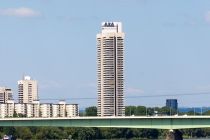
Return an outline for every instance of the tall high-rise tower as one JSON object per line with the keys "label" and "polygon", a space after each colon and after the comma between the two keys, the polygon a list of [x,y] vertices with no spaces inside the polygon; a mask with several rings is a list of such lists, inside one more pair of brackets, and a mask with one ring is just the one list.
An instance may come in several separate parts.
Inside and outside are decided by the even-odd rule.
{"label": "tall high-rise tower", "polygon": [[123,53],[124,47],[124,34],[122,31],[122,26],[121,22],[103,22],[102,25],[102,29],[101,33],[97,34],[97,62],[98,90],[98,105],[97,112],[98,116],[125,116],[124,97],[124,80],[123,71],[124,67],[123,65],[124,57]]}
{"label": "tall high-rise tower", "polygon": [[35,80],[31,80],[31,77],[27,76],[24,76],[23,80],[19,80],[18,83],[18,93],[19,103],[31,103],[35,100],[38,100],[38,88],[37,81]]}

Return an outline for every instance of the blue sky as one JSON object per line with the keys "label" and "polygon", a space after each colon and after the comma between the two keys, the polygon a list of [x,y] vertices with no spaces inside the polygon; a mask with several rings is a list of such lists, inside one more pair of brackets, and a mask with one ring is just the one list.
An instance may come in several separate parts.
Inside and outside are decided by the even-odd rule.
{"label": "blue sky", "polygon": [[[0,86],[6,86],[13,89],[15,98],[17,99],[17,81],[21,79],[23,75],[29,75],[34,79],[38,80],[39,84],[39,97],[42,99],[63,99],[68,98],[68,103],[79,103],[81,107],[84,107],[97,104],[96,99],[71,100],[71,98],[84,98],[88,97],[93,98],[97,98],[96,87],[96,34],[100,32],[100,26],[102,21],[121,21],[123,24],[123,29],[126,35],[125,44],[125,105],[164,106],[166,98],[177,98],[180,106],[210,106],[210,54],[210,0],[178,0],[174,1],[162,0],[78,0],[64,0],[60,1],[54,0],[2,0],[0,7],[0,58],[1,62],[0,81]],[[42,100],[42,102],[57,102],[53,100]]]}

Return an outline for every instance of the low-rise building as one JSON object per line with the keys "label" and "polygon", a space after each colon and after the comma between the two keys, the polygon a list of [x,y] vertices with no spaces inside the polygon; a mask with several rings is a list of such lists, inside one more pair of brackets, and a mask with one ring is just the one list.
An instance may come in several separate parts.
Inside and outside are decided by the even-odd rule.
{"label": "low-rise building", "polygon": [[26,112],[27,112],[26,116],[29,117],[40,117],[40,102],[38,101],[33,101],[32,103],[28,103],[26,108],[27,108]]}
{"label": "low-rise building", "polygon": [[7,104],[0,104],[0,118],[4,118],[7,117]]}
{"label": "low-rise building", "polygon": [[0,106],[0,118],[11,117],[26,117],[30,118],[35,117],[41,117],[45,118],[56,117],[72,117],[79,116],[79,109],[78,104],[66,104],[66,102],[65,101],[61,101],[57,104],[46,103],[40,104],[40,102],[38,101],[34,101],[31,103],[15,103],[14,100],[8,100],[7,103],[1,103]]}
{"label": "low-rise building", "polygon": [[58,116],[61,117],[66,117],[66,102],[64,101],[59,101],[58,106],[59,106],[58,110],[59,108],[59,111],[58,114],[59,112]]}
{"label": "low-rise building", "polygon": [[14,100],[8,100],[6,104],[7,109],[7,113],[6,111],[7,115],[5,116],[12,117],[14,116],[15,107],[14,104]]}
{"label": "low-rise building", "polygon": [[52,117],[52,104],[48,103],[44,103],[46,104],[40,104],[40,117],[47,118]]}
{"label": "low-rise building", "polygon": [[59,105],[57,104],[53,104],[52,107],[52,117],[59,117]]}
{"label": "low-rise building", "polygon": [[25,103],[15,103],[15,112],[19,118],[20,117],[26,116],[27,112],[26,114],[27,106],[27,104]]}
{"label": "low-rise building", "polygon": [[67,117],[74,117],[79,116],[79,109],[78,104],[66,104],[66,113]]}

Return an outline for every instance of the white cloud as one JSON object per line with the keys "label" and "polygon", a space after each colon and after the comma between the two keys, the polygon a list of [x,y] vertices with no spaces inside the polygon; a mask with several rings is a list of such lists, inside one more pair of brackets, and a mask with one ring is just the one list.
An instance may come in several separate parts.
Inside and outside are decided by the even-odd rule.
{"label": "white cloud", "polygon": [[14,8],[0,9],[0,15],[3,16],[9,16],[16,17],[20,17],[24,18],[25,16],[25,18],[30,17],[36,17],[41,15],[41,13],[33,10],[34,9],[31,9],[26,7],[22,7],[20,8]]}
{"label": "white cloud", "polygon": [[205,18],[206,22],[210,24],[210,11],[209,11],[205,14]]}

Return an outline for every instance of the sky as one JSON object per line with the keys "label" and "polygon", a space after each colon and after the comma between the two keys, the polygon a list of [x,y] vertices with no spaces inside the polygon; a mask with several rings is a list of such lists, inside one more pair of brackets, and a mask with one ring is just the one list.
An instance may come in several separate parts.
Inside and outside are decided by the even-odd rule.
{"label": "sky", "polygon": [[125,35],[125,71],[124,75],[125,79],[125,105],[164,106],[167,98],[173,98],[178,99],[179,106],[184,107],[210,106],[210,38],[210,0],[178,0],[174,1],[164,0],[62,0],[0,0],[0,58],[1,62],[0,79],[0,86],[5,86],[13,89],[14,97],[17,101],[17,81],[22,79],[23,75],[28,75],[39,82],[39,97],[42,102],[57,102],[61,99],[65,99],[69,103],[78,103],[81,108],[97,105],[96,44],[96,34],[101,32],[101,22],[108,21],[117,21],[122,22]]}

